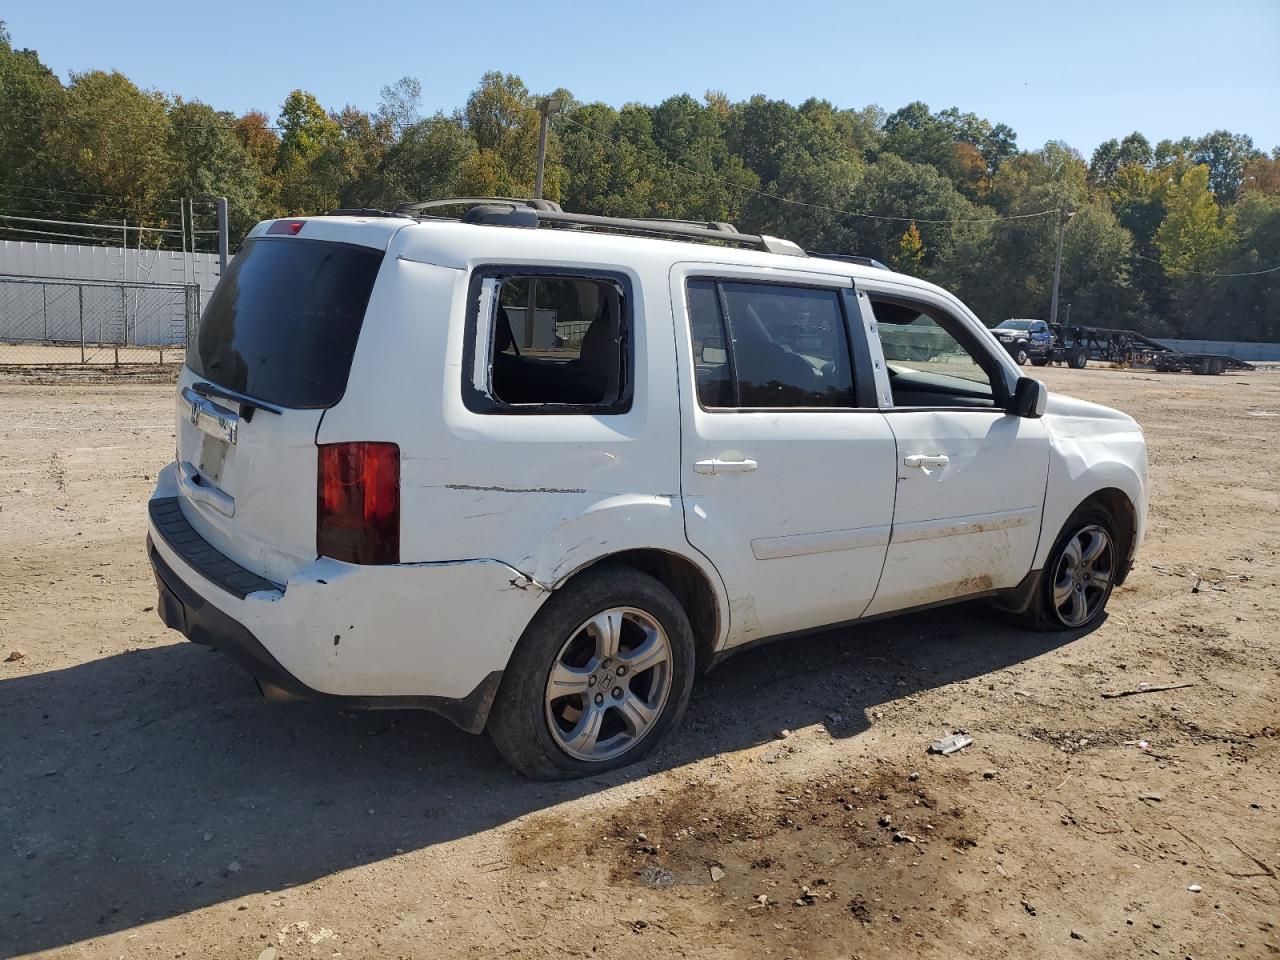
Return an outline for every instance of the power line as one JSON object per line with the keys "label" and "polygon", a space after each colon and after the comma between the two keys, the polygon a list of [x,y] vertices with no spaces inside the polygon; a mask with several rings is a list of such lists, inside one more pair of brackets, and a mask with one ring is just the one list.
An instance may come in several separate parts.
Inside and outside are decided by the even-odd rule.
{"label": "power line", "polygon": [[[181,234],[182,230],[147,226],[140,223],[130,224],[123,220],[118,223],[92,223],[84,221],[57,220],[0,214],[0,220],[13,220],[57,226],[74,226],[119,232],[128,229],[148,232]],[[203,232],[217,232],[215,231],[199,231]]]}
{"label": "power line", "polygon": [[594,135],[602,136],[620,146],[627,146],[648,154],[686,172],[734,190],[763,197],[787,204],[834,213],[843,216],[849,216],[875,220],[907,223],[944,224],[970,223],[978,224],[1035,218],[1058,214],[1058,207],[1033,213],[989,218],[972,218],[938,219],[877,215],[842,209],[826,205],[797,200],[738,184],[720,177],[699,171],[673,160],[665,155],[596,130],[574,119],[566,114],[560,114],[562,119]]}
{"label": "power line", "polygon": [[[1277,266],[1256,271],[1232,273],[1215,273],[1192,270],[1187,268],[1181,268],[1176,272],[1187,273],[1199,276],[1214,278],[1235,278],[1257,276],[1280,272],[1280,266]],[[1159,265],[1169,273],[1168,269],[1160,260],[1140,254],[1134,253],[1134,257]]]}
{"label": "power line", "polygon": [[[57,194],[71,196],[77,196],[123,203],[125,204],[138,202],[124,197],[95,192],[31,186],[20,184],[6,184],[7,188],[22,191],[29,193],[33,192],[41,194]],[[160,197],[151,202],[179,205],[180,200],[176,198],[165,198]],[[61,200],[56,197],[50,197],[47,202],[67,204],[73,202],[68,200]],[[29,197],[24,199],[45,199],[42,197]]]}

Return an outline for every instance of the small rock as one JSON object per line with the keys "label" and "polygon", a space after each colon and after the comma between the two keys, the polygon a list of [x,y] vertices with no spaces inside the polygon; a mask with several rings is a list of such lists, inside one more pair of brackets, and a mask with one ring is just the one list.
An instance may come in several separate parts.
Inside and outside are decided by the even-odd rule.
{"label": "small rock", "polygon": [[913,782],[919,779],[919,772],[911,772],[909,775],[909,780]]}
{"label": "small rock", "polygon": [[648,843],[648,838],[646,834],[642,832],[636,834],[636,840],[641,843]]}
{"label": "small rock", "polygon": [[902,831],[898,831],[893,834],[892,838],[894,842],[917,843],[917,838],[916,837],[909,835]]}
{"label": "small rock", "polygon": [[726,872],[720,864],[712,864],[709,869],[709,872],[712,882],[718,882],[726,876]]}
{"label": "small rock", "polygon": [[227,871],[230,873],[236,873],[240,872],[242,868],[238,861],[232,860],[227,866]]}
{"label": "small rock", "polygon": [[1148,801],[1161,802],[1165,799],[1162,794],[1155,792],[1146,792],[1140,795],[1140,799]]}
{"label": "small rock", "polygon": [[1188,891],[1194,893],[1198,893],[1202,891],[1202,886],[1195,883],[1191,883],[1187,888]]}
{"label": "small rock", "polygon": [[262,951],[258,956],[258,960],[277,960],[278,954],[277,948],[273,946],[269,946]]}
{"label": "small rock", "polygon": [[647,928],[648,922],[642,919],[637,919],[632,924],[632,931],[639,932]]}
{"label": "small rock", "polygon": [[997,776],[997,771],[993,769],[988,769],[983,771],[982,775],[984,779],[989,780],[995,779]]}
{"label": "small rock", "polygon": [[756,897],[756,901],[762,905],[767,904],[768,898],[766,894],[761,894]]}
{"label": "small rock", "polygon": [[877,821],[880,826],[884,827],[888,827],[892,825],[892,819],[891,815],[886,813],[881,816]]}
{"label": "small rock", "polygon": [[1083,934],[1079,933],[1078,931],[1072,930],[1070,934],[1071,939],[1078,940],[1083,942],[1087,941]]}
{"label": "small rock", "polygon": [[1035,917],[1037,914],[1036,907],[1026,899],[1024,897],[1021,901],[1021,905],[1028,914]]}
{"label": "small rock", "polygon": [[785,728],[778,731],[776,735],[776,739],[786,739],[792,736],[792,731]]}
{"label": "small rock", "polygon": [[16,662],[26,657],[25,651],[16,648],[9,653],[4,662]]}
{"label": "small rock", "polygon": [[204,842],[208,842],[212,840],[213,836],[212,832],[205,832],[202,838]]}
{"label": "small rock", "polygon": [[829,713],[826,718],[832,723],[837,725],[843,722],[843,716],[838,713]]}

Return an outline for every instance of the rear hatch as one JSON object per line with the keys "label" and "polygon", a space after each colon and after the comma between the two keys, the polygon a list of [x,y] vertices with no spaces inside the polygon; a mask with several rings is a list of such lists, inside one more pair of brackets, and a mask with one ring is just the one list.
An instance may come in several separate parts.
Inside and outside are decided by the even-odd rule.
{"label": "rear hatch", "polygon": [[[328,238],[344,235],[335,223],[278,220],[272,228],[255,227],[211,296],[178,384],[176,445],[182,511],[197,532],[236,563],[280,585],[316,556],[317,478],[317,431],[325,410],[342,399],[366,310],[393,229],[372,233],[379,246],[306,237],[309,225]],[[369,224],[352,225],[352,235],[365,242],[370,237]]]}

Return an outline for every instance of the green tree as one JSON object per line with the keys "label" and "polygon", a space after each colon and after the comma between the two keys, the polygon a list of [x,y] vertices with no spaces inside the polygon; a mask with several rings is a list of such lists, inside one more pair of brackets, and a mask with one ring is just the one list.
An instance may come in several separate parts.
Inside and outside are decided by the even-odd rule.
{"label": "green tree", "polygon": [[[64,90],[57,78],[40,60],[35,50],[14,50],[4,24],[0,21],[0,194],[0,210],[19,209],[27,212],[60,213],[60,204],[49,200],[46,190],[53,182],[48,162],[51,134],[57,128],[65,108]],[[33,198],[19,201],[17,196]]]}
{"label": "green tree", "polygon": [[166,198],[172,179],[172,161],[168,150],[171,130],[165,97],[157,92],[141,90],[119,72],[92,71],[73,75],[66,92],[58,127],[50,132],[47,155],[56,177],[65,188],[82,191],[89,202],[81,211],[84,215],[115,219],[126,218],[152,224],[169,222],[171,202]]}
{"label": "green tree", "polygon": [[1182,277],[1191,272],[1212,272],[1219,266],[1231,240],[1231,226],[1229,218],[1225,221],[1209,189],[1209,168],[1201,163],[1188,168],[1167,190],[1165,197],[1166,216],[1154,236],[1164,270],[1172,277]]}
{"label": "green tree", "polygon": [[334,175],[333,158],[338,152],[343,134],[340,124],[325,111],[313,94],[294,89],[285,101],[279,119],[281,137],[275,174],[279,184],[279,202],[286,212],[296,214],[316,214],[338,206],[340,185]]}
{"label": "green tree", "polygon": [[259,219],[261,209],[258,194],[259,170],[234,132],[234,117],[228,113],[219,112],[204,103],[178,101],[169,112],[170,128],[169,151],[173,174],[168,192],[175,197],[207,198],[222,196],[227,197],[230,233],[238,239]]}

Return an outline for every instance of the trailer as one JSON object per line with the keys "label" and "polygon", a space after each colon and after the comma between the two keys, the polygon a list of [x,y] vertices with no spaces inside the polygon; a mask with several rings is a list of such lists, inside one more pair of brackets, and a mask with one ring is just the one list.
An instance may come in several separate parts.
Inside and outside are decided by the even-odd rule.
{"label": "trailer", "polygon": [[1175,350],[1135,331],[1130,330],[1058,323],[1049,323],[1054,342],[1042,356],[1032,356],[1031,362],[1038,366],[1054,363],[1064,363],[1075,369],[1083,368],[1089,359],[1120,364],[1125,366],[1146,365],[1159,372],[1188,372],[1199,375],[1218,375],[1227,370],[1254,370],[1253,365],[1233,357],[1211,354],[1187,353]]}

